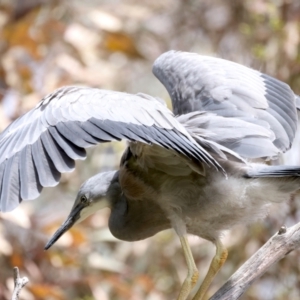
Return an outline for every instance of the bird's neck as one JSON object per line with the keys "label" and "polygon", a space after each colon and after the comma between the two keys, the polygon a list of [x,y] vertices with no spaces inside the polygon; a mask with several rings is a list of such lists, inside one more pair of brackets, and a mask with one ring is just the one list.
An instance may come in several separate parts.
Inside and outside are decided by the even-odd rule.
{"label": "bird's neck", "polygon": [[110,201],[111,205],[111,209],[113,213],[112,212],[111,217],[118,217],[116,218],[124,217],[126,214],[128,209],[127,200],[124,194],[120,194],[118,198],[119,199],[113,199],[113,201]]}
{"label": "bird's neck", "polygon": [[124,235],[123,231],[126,230],[127,212],[128,209],[127,200],[124,195],[121,193],[117,196],[113,197],[110,201],[111,205],[111,214],[109,218],[109,228],[112,234],[117,238],[124,240]]}
{"label": "bird's neck", "polygon": [[116,238],[127,241],[135,241],[147,238],[162,230],[170,228],[170,223],[156,203],[152,201],[146,201],[134,200],[127,198],[122,192],[116,202],[115,198],[111,207],[111,214],[109,220],[109,228],[111,232]]}

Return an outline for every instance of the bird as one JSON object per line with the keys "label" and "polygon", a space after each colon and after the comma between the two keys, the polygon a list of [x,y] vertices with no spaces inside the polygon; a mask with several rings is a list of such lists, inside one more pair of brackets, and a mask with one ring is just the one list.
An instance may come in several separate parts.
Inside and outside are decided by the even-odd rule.
{"label": "bird", "polygon": [[228,60],[186,52],[171,50],[160,55],[153,64],[153,73],[167,89],[173,105],[173,112],[169,110],[162,99],[141,93],[135,94],[74,86],[63,87],[46,96],[31,110],[10,124],[0,135],[0,210],[4,212],[13,210],[23,200],[33,199],[39,196],[43,188],[58,185],[61,173],[70,172],[75,168],[75,160],[86,158],[85,149],[104,142],[127,140],[128,144],[117,170],[99,173],[85,181],[79,189],[69,215],[45,246],[47,250],[70,228],[105,206],[112,210],[107,224],[111,232],[116,238],[127,241],[136,241],[148,238],[163,230],[173,228],[180,240],[187,267],[187,275],[182,285],[177,300],[188,299],[200,276],[187,239],[187,234],[192,234],[212,242],[216,248],[216,252],[201,286],[193,296],[194,300],[204,299],[212,281],[226,260],[228,252],[222,241],[222,233],[238,224],[255,221],[266,216],[268,204],[286,201],[298,191],[300,182],[300,166],[273,165],[268,162],[276,159],[291,147],[297,127],[300,97],[295,94],[287,84],[261,72]]}

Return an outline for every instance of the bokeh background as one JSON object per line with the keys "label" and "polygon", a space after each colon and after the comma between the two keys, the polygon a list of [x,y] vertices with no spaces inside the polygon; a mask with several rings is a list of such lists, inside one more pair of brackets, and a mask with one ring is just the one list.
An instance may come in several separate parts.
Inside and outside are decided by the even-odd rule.
{"label": "bokeh background", "polygon": [[[63,85],[78,84],[133,93],[142,92],[163,98],[170,106],[170,99],[165,89],[152,74],[151,67],[154,60],[164,51],[175,49],[222,57],[256,68],[289,83],[296,93],[300,93],[300,0],[185,0],[166,0],[162,1],[144,0],[72,0],[0,0],[0,127],[1,131],[13,120],[33,107],[44,95]],[[170,229],[146,240],[133,243],[122,242],[113,238],[107,228],[108,210],[100,212],[75,227],[47,252],[43,250],[44,243],[65,218],[71,207],[78,188],[85,179],[100,171],[116,168],[126,143],[110,143],[90,150],[86,161],[77,163],[76,171],[63,176],[61,184],[55,188],[45,189],[38,201],[28,201],[11,213],[0,214],[0,299],[11,299],[13,285],[12,272],[14,266],[19,266],[22,275],[29,277],[30,282],[21,293],[21,299],[128,300],[154,300],[175,299],[186,274],[186,267],[179,241]],[[259,248],[284,224],[288,226],[300,221],[300,199],[295,199],[284,205],[272,207],[268,218],[253,225],[239,226],[224,236],[224,241],[229,249],[229,259],[211,286],[210,294],[217,290],[236,269]],[[295,251],[274,266],[248,290],[242,300],[300,299],[300,251]],[[202,279],[215,252],[213,245],[197,237],[190,237],[190,243]],[[287,162],[300,164],[299,153],[300,137],[296,138],[294,149],[284,157]]]}

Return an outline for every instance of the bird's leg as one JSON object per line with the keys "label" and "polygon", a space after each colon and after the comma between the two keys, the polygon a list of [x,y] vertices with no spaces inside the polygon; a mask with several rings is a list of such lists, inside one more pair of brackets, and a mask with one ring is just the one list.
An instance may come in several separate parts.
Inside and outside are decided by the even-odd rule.
{"label": "bird's leg", "polygon": [[215,242],[216,248],[216,253],[211,263],[208,271],[199,289],[196,294],[193,298],[192,300],[200,300],[204,299],[204,297],[212,281],[225,262],[227,258],[228,254],[227,250],[221,242],[220,240],[217,240],[216,244]]}
{"label": "bird's leg", "polygon": [[180,240],[184,254],[187,263],[188,269],[188,274],[183,284],[182,285],[179,296],[178,296],[177,300],[186,300],[191,290],[195,285],[197,282],[199,275],[190,247],[188,243],[186,235],[182,235],[184,236],[180,236]]}

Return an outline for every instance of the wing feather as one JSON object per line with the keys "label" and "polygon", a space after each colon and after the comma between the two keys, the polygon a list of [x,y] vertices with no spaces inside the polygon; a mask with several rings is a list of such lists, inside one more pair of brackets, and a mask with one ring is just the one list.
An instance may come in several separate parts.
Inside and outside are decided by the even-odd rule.
{"label": "wing feather", "polygon": [[[289,149],[294,138],[297,126],[296,96],[287,84],[260,72],[246,67],[233,62],[217,58],[202,56],[192,53],[169,51],[160,56],[155,62],[153,66],[153,72],[158,79],[162,82],[170,94],[175,114],[186,114],[195,111],[203,111],[212,112],[220,116],[232,119],[237,118],[253,124],[259,124],[263,127],[271,129],[275,135],[275,139],[269,140],[278,148],[279,152],[284,152]],[[260,144],[256,146],[249,139],[249,147],[258,155]],[[270,153],[266,157],[271,157],[274,152],[269,146]],[[245,148],[240,146],[241,150],[245,153]],[[250,151],[246,151],[250,155]],[[266,154],[265,150],[262,154]]]}
{"label": "wing feather", "polygon": [[[42,189],[42,187],[39,181],[38,174],[35,166],[33,161],[31,145],[27,145],[26,147],[22,149],[20,156],[19,171],[20,169],[21,192],[20,190],[21,197],[22,199],[27,200],[37,198],[40,193]],[[31,179],[33,178],[34,180]]]}
{"label": "wing feather", "polygon": [[[277,121],[281,124],[285,131],[289,139],[290,143],[291,144],[292,141],[294,137],[294,132],[291,125],[290,124],[287,119],[286,119],[282,116],[283,112],[281,110],[281,115],[278,111],[276,105],[272,103],[270,103],[270,106],[267,111],[273,116],[274,116]],[[290,145],[289,146],[287,147],[290,147]]]}
{"label": "wing feather", "polygon": [[[182,125],[176,119],[171,112],[161,102],[150,96],[139,96],[90,88],[70,87],[64,87],[47,96],[32,110],[14,122],[0,136],[0,177],[2,185],[1,194],[1,210],[11,210],[23,199],[31,199],[37,197],[43,187],[54,186],[58,183],[62,172],[70,172],[75,168],[74,159],[84,159],[86,155],[85,148],[104,142],[125,139],[131,142],[137,142],[147,144],[152,144],[178,152],[190,160],[213,167],[220,171],[225,172],[217,161],[200,145],[196,142]],[[14,180],[12,187],[5,185],[8,179]],[[11,171],[7,169],[12,166]]]}
{"label": "wing feather", "polygon": [[4,172],[3,177],[1,193],[1,199],[4,199],[4,201],[1,201],[1,210],[10,210],[18,205],[21,201],[19,190],[20,183],[19,178],[19,153],[8,159]]}
{"label": "wing feather", "polygon": [[103,120],[99,120],[95,118],[91,118],[89,121],[98,127],[100,132],[103,131],[106,136],[110,136],[110,140],[117,140],[119,141],[123,139],[124,137],[121,133],[115,130],[113,126],[108,126],[111,125],[106,123],[108,122],[103,122]]}
{"label": "wing feather", "polygon": [[274,146],[273,141],[275,137],[273,132],[269,129],[256,124],[249,123],[241,119],[225,118],[211,113],[199,112],[191,112],[191,113],[179,116],[178,120],[185,126],[192,136],[196,139],[198,143],[221,159],[228,156],[242,161],[241,157],[245,157],[253,159],[261,158],[265,158],[270,156],[275,157],[279,154],[279,150]]}
{"label": "wing feather", "polygon": [[80,125],[82,128],[84,130],[92,136],[98,139],[98,141],[104,142],[108,142],[111,141],[112,137],[112,136],[108,134],[104,131],[102,130],[94,124],[89,120],[85,122],[82,122]]}
{"label": "wing feather", "polygon": [[[5,170],[6,168],[7,160],[5,160],[0,166],[0,197],[2,193],[3,182]],[[6,205],[6,201],[8,200],[2,201],[1,199],[0,207],[1,211],[5,209],[7,207],[3,206]]]}
{"label": "wing feather", "polygon": [[75,163],[74,160],[69,157],[60,147],[48,131],[46,131],[41,135],[41,139],[43,146],[44,149],[47,149],[47,152],[56,169],[61,173],[65,172],[69,172],[73,171],[75,167]]}
{"label": "wing feather", "polygon": [[[32,153],[33,159],[38,175],[40,184],[44,187],[48,187],[57,185],[60,179],[60,174],[55,167],[55,166],[42,144],[41,140],[39,138],[32,146]],[[31,179],[27,178],[29,179],[27,180],[33,180]]]}
{"label": "wing feather", "polygon": [[79,159],[82,160],[86,158],[86,153],[85,149],[81,148],[74,144],[63,136],[59,132],[56,128],[51,126],[50,128],[49,126],[49,131],[52,137],[70,158],[75,160]]}
{"label": "wing feather", "polygon": [[93,138],[92,138],[75,122],[60,122],[56,124],[56,127],[59,133],[74,144],[79,147],[84,148],[89,147],[96,144]]}

